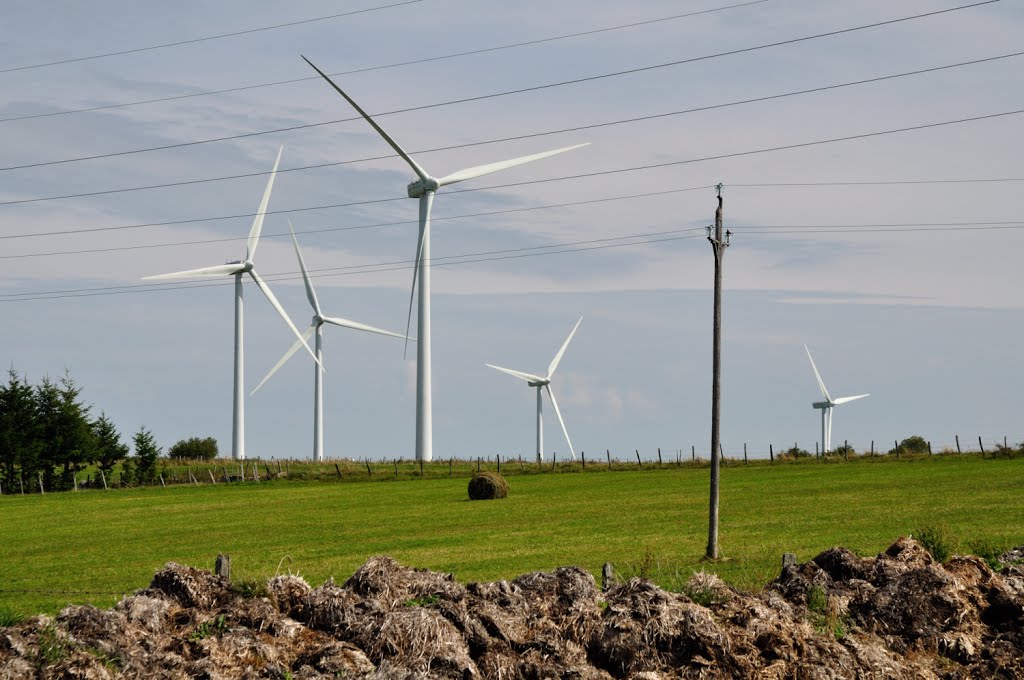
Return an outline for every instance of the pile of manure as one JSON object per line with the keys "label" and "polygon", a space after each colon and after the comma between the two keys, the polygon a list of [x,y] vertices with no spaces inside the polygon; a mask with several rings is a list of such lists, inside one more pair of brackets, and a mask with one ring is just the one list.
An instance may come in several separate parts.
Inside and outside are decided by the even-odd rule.
{"label": "pile of manure", "polygon": [[1024,569],[1010,564],[996,572],[977,557],[957,556],[940,565],[917,541],[902,537],[880,556],[864,558],[835,547],[802,564],[790,564],[758,594],[732,589],[711,574],[696,574],[683,595],[635,578],[601,591],[590,574],[574,566],[527,574],[510,581],[459,584],[452,575],[405,567],[387,557],[373,557],[340,586],[332,580],[314,588],[295,575],[270,578],[261,598],[240,595],[227,581],[204,571],[171,562],[155,575],[149,587],[126,597],[108,611],[85,605],[69,605],[55,617],[39,616],[0,630],[0,678],[252,678],[318,680],[331,678],[572,679],[580,680],[710,678],[1024,678]]}

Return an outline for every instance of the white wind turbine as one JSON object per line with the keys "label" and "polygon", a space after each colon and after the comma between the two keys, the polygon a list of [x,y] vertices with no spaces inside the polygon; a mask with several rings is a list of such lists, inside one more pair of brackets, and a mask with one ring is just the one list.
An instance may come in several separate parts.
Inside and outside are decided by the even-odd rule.
{"label": "white wind turbine", "polygon": [[830,396],[806,344],[804,346],[820,389],[826,401],[812,402],[812,407],[822,411],[822,449],[823,455],[831,449],[832,417],[832,408],[836,406],[866,397],[871,395],[864,394],[833,399]]}
{"label": "white wind turbine", "polygon": [[565,351],[582,320],[582,316],[577,322],[549,365],[546,376],[543,377],[490,364],[485,365],[528,382],[529,386],[536,388],[537,417],[536,440],[537,461],[543,460],[543,413],[542,388],[547,391],[550,400],[563,432],[573,460],[575,460],[575,454],[566,427],[550,384],[555,371]]}
{"label": "white wind turbine", "polygon": [[440,178],[432,177],[417,163],[350,97],[322,71],[303,56],[304,60],[332,86],[384,139],[409,165],[418,178],[407,186],[409,198],[419,198],[419,234],[410,299],[409,318],[411,322],[412,301],[419,279],[418,313],[416,459],[428,461],[432,459],[432,396],[430,304],[430,214],[435,193],[441,187],[478,177],[573,150],[588,144],[580,144],[495,163],[468,168]]}
{"label": "white wind turbine", "polygon": [[325,316],[322,311],[298,245],[294,230],[289,220],[289,227],[291,231],[296,254],[304,281],[307,297],[314,313],[311,324],[302,335],[288,350],[250,394],[255,394],[279,368],[285,364],[308,338],[315,332],[315,355],[321,365],[314,366],[315,374],[314,397],[314,460],[323,462],[323,380],[322,355],[323,327],[325,323],[357,330],[365,331],[398,338],[407,339],[405,335],[384,330],[343,318]]}
{"label": "white wind turbine", "polygon": [[231,275],[235,277],[234,344],[234,381],[233,404],[232,456],[236,460],[245,460],[244,423],[244,365],[243,342],[243,275],[249,275],[296,336],[302,340],[302,344],[314,359],[319,362],[271,290],[255,270],[253,262],[276,173],[283,149],[280,147],[258,210],[255,216],[247,241],[245,259],[220,265],[153,276],[144,277],[144,280],[153,280]]}

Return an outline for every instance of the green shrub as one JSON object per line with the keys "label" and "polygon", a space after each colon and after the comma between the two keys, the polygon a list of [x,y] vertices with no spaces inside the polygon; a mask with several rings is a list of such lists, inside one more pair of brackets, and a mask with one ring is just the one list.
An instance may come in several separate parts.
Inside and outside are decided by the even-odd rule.
{"label": "green shrub", "polygon": [[468,487],[469,496],[471,500],[479,500],[498,499],[507,497],[509,489],[507,481],[500,475],[494,472],[486,471],[475,473],[470,480]]}
{"label": "green shrub", "polygon": [[808,450],[800,449],[797,445],[779,453],[779,458],[786,457],[795,459],[804,458],[808,458],[812,455]]}
{"label": "green shrub", "polygon": [[197,437],[191,437],[186,440],[181,440],[177,442],[168,449],[168,457],[177,459],[210,460],[217,458],[219,453],[216,439],[212,437],[201,438]]}
{"label": "green shrub", "polygon": [[955,541],[943,527],[935,526],[926,526],[919,529],[914,535],[918,541],[932,556],[938,562],[945,562],[953,553],[955,549]]}
{"label": "green shrub", "polygon": [[924,455],[929,453],[929,442],[920,436],[914,435],[901,441],[896,448],[890,450],[889,453],[892,454],[898,453],[902,455],[910,455],[919,454]]}

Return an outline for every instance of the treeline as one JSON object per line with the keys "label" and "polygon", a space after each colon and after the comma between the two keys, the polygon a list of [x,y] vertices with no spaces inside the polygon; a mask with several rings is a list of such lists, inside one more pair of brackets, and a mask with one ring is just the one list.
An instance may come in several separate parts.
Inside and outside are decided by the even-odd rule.
{"label": "treeline", "polygon": [[109,478],[115,466],[121,463],[121,482],[129,484],[153,483],[157,476],[157,460],[161,452],[152,434],[142,426],[132,437],[134,456],[110,419],[102,412],[95,419],[91,414],[91,407],[82,401],[80,388],[68,373],[57,382],[47,377],[34,386],[13,368],[8,371],[7,382],[0,385],[0,481],[6,494],[17,488],[34,489],[41,483],[47,491],[69,490],[73,487],[77,473],[94,465]]}

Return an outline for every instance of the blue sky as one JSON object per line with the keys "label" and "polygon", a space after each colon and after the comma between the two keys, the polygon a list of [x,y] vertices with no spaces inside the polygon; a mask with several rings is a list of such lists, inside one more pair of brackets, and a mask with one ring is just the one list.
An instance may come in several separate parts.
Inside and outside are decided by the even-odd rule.
{"label": "blue sky", "polygon": [[[801,344],[809,344],[833,396],[871,392],[870,398],[836,409],[833,439],[864,448],[919,433],[942,447],[962,441],[1024,440],[1020,427],[1022,182],[763,187],[770,184],[1022,178],[1022,115],[782,151],[463,193],[441,191],[435,204],[435,258],[667,232],[623,247],[457,264],[434,269],[435,456],[530,454],[534,435],[533,391],[483,363],[541,372],[579,315],[583,322],[559,369],[554,388],[577,450],[620,453],[708,449],[712,255],[700,229],[714,218],[713,184],[724,182],[726,225],[735,232],[725,267],[723,442],[728,455],[799,443],[811,449],[819,434],[816,385]],[[0,358],[34,380],[70,369],[91,404],[113,416],[125,436],[145,424],[164,446],[189,435],[216,436],[225,452],[230,446],[232,299],[231,285],[42,299],[35,292],[135,286],[143,276],[240,258],[251,218],[45,236],[37,234],[251,213],[258,205],[265,175],[168,188],[0,206],[0,235],[2,240]],[[134,54],[1,73],[0,119],[166,97],[313,75],[300,52],[332,74],[737,5],[733,2],[523,2],[499,5],[458,0],[424,0],[380,11]],[[690,109],[1003,55],[1019,50],[1024,11],[1005,1],[893,25],[655,70],[380,117],[379,122],[411,152]],[[689,160],[1018,110],[1022,58],[1018,57],[933,73],[660,119],[415,155],[433,175],[588,140],[587,148],[459,186],[470,189]],[[465,57],[342,75],[335,79],[372,114],[475,97],[782,41],[957,6],[935,1],[837,3],[771,0],[759,4]],[[416,204],[408,199],[310,211],[308,207],[401,197],[411,177],[401,158],[394,157],[279,174],[273,194],[268,215],[257,261],[298,326],[310,317],[286,231],[293,219],[310,269],[336,269],[315,280],[325,312],[396,330],[403,328],[411,271],[402,263],[360,273],[352,267],[408,261],[414,253]],[[3,168],[348,118],[353,112],[321,81],[312,81],[133,106],[0,122]],[[368,3],[182,3],[166,6],[99,3],[8,7],[0,47],[4,69],[290,22],[373,6]],[[280,144],[283,168],[389,155],[389,149],[362,120],[276,134],[0,172],[0,202],[269,171]],[[400,340],[326,329],[326,449],[329,456],[411,457],[414,431],[414,352],[404,361]],[[297,356],[247,403],[247,455],[307,457],[311,448],[312,370],[308,358]],[[246,286],[246,381],[253,387],[290,344],[290,334],[253,286]],[[546,451],[566,452],[557,423],[547,418]],[[863,225],[930,225],[917,232]],[[444,219],[566,203],[579,205]],[[59,256],[47,252],[120,249]]]}

